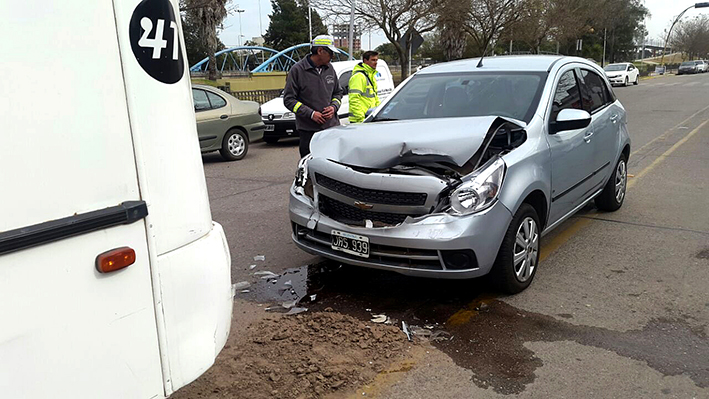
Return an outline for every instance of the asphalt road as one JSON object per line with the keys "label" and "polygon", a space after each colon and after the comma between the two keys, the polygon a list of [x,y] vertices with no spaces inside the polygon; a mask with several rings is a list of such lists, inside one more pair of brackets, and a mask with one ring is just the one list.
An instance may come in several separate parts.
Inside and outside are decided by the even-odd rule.
{"label": "asphalt road", "polygon": [[[709,397],[709,122],[709,74],[682,76],[667,76],[641,81],[639,85],[614,89],[627,111],[633,147],[629,164],[629,187],[624,208],[614,213],[600,213],[590,206],[542,240],[542,262],[532,287],[517,296],[503,297],[489,291],[484,281],[448,282],[411,278],[353,267],[321,278],[319,296],[335,311],[366,318],[365,307],[402,318],[442,324],[455,339],[438,342],[403,373],[362,386],[356,395],[396,398],[531,397]],[[232,252],[232,281],[255,281],[250,265],[279,274],[286,270],[323,261],[297,249],[291,242],[287,208],[288,190],[298,158],[297,140],[273,145],[254,143],[244,161],[224,163],[217,154],[203,155],[214,220],[224,225]],[[237,301],[233,331],[238,334],[250,320],[239,315],[261,311],[249,301]],[[255,255],[265,255],[265,262],[254,262]]]}

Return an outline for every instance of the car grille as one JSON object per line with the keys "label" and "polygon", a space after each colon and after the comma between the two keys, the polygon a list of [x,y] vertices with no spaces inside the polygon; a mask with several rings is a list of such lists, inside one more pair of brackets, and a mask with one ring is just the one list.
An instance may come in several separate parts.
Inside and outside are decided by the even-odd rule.
{"label": "car grille", "polygon": [[358,187],[341,182],[316,172],[315,176],[317,184],[327,189],[350,198],[370,203],[407,206],[421,206],[426,203],[427,193],[413,193],[366,189]]}
{"label": "car grille", "polygon": [[373,222],[380,222],[389,225],[394,225],[402,223],[408,216],[414,217],[422,215],[414,215],[390,213],[367,211],[359,209],[355,207],[333,199],[321,194],[319,197],[319,208],[322,213],[341,223],[359,225],[365,225],[365,220],[370,220]]}

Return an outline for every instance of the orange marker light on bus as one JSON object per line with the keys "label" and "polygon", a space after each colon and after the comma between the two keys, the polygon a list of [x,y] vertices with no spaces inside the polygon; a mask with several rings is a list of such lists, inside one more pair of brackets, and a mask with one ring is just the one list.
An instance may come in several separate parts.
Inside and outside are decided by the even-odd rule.
{"label": "orange marker light on bus", "polygon": [[136,257],[135,251],[131,248],[127,247],[121,247],[106,252],[99,255],[96,259],[96,269],[101,273],[107,273],[122,269],[135,263]]}

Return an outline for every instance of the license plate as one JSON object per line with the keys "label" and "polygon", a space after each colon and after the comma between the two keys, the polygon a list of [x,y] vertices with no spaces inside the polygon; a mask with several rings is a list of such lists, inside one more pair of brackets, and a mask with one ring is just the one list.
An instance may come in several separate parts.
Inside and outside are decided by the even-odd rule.
{"label": "license plate", "polygon": [[275,125],[270,124],[266,124],[265,127],[265,131],[274,131],[275,129]]}
{"label": "license plate", "polygon": [[338,251],[361,257],[368,258],[369,256],[369,241],[368,237],[335,230],[332,230],[331,235],[331,248]]}

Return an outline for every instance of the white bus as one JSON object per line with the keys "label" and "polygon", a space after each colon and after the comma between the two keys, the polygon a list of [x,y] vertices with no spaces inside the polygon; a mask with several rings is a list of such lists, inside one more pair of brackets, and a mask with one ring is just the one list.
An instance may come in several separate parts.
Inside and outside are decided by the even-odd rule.
{"label": "white bus", "polygon": [[211,366],[229,335],[232,311],[229,250],[222,227],[212,221],[197,134],[177,0],[26,0],[0,2],[0,243],[0,398],[163,398],[195,379]]}

